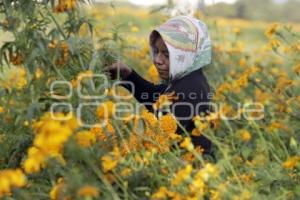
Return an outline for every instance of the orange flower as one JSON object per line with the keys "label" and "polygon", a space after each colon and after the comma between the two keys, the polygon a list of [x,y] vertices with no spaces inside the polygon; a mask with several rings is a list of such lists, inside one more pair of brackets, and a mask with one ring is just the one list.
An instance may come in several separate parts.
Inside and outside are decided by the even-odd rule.
{"label": "orange flower", "polygon": [[116,111],[116,108],[114,102],[110,101],[106,101],[104,102],[100,105],[99,106],[97,109],[97,115],[99,119],[104,119],[104,118],[106,119],[112,116],[113,116]]}
{"label": "orange flower", "polygon": [[99,197],[99,191],[96,187],[89,185],[88,185],[81,187],[78,191],[78,193],[77,191],[78,196],[85,197]]}
{"label": "orange flower", "polygon": [[23,63],[23,57],[20,53],[12,54],[14,53],[9,53],[9,58],[11,63],[15,65],[19,65]]}
{"label": "orange flower", "polygon": [[153,105],[154,110],[160,110],[171,105],[173,100],[179,99],[178,98],[175,93],[174,90],[173,92],[165,94],[159,96],[159,98]]}
{"label": "orange flower", "polygon": [[59,0],[58,2],[58,6],[57,4],[56,6],[53,10],[54,12],[59,13],[71,10],[74,10],[76,5],[76,0]]}
{"label": "orange flower", "polygon": [[278,23],[273,23],[270,27],[270,28],[265,31],[265,35],[269,38],[273,36],[274,33],[276,33],[279,25]]}
{"label": "orange flower", "polygon": [[289,158],[282,164],[283,169],[284,168],[287,169],[291,169],[295,168],[298,163],[299,163],[300,159],[300,157],[298,156],[293,156]]}
{"label": "orange flower", "polygon": [[176,132],[177,127],[176,120],[172,114],[166,114],[168,115],[163,115],[159,120],[161,130],[169,135],[170,135]]}

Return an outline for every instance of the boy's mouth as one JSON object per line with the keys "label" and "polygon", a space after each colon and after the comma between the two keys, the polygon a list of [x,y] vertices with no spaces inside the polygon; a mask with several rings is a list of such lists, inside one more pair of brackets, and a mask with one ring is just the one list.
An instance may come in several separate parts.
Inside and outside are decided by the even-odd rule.
{"label": "boy's mouth", "polygon": [[159,76],[163,79],[168,79],[169,74],[168,73],[168,72],[163,71],[165,72],[160,72],[159,70]]}

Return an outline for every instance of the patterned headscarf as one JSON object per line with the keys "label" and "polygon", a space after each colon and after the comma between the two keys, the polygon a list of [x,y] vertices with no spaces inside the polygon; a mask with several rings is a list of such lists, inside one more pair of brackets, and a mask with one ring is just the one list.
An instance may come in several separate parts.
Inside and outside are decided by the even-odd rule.
{"label": "patterned headscarf", "polygon": [[168,49],[169,53],[170,64],[169,69],[169,79],[167,82],[179,79],[202,67],[211,63],[211,41],[208,33],[207,26],[201,21],[189,16],[179,16],[172,18],[152,31],[150,35],[150,44],[152,57],[154,60],[153,43],[155,39],[155,31],[160,34]]}

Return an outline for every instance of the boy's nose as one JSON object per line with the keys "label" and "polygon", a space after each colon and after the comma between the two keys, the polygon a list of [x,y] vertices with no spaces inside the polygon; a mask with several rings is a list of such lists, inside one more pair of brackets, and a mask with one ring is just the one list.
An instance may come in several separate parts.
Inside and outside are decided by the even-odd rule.
{"label": "boy's nose", "polygon": [[160,53],[159,53],[155,56],[154,61],[158,64],[163,64],[162,54]]}

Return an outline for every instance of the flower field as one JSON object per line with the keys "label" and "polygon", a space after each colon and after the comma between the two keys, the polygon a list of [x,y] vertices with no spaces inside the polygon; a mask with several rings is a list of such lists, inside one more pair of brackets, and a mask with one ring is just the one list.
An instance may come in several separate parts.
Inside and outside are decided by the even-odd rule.
{"label": "flower field", "polygon": [[[203,68],[213,92],[214,111],[207,116],[195,116],[194,121],[196,127],[192,132],[181,135],[175,134],[179,125],[172,114],[155,116],[137,102],[128,91],[117,85],[118,81],[109,79],[105,68],[119,58],[152,82],[159,83],[159,77],[150,57],[148,35],[152,29],[170,17],[165,11],[152,12],[145,8],[135,8],[124,5],[102,4],[88,5],[78,0],[42,1],[2,0],[0,4],[0,191],[0,199],[48,199],[57,200],[86,199],[113,199],[192,200],[209,199],[213,200],[288,199],[300,199],[300,41],[300,24],[288,24],[207,17],[198,12],[195,17],[202,20],[208,25],[213,45],[213,63]],[[203,155],[201,148],[192,146],[190,135],[204,135],[212,141],[214,156]],[[171,103],[169,97],[161,95],[153,107],[158,108]],[[136,108],[133,113],[127,108],[131,106]]]}

